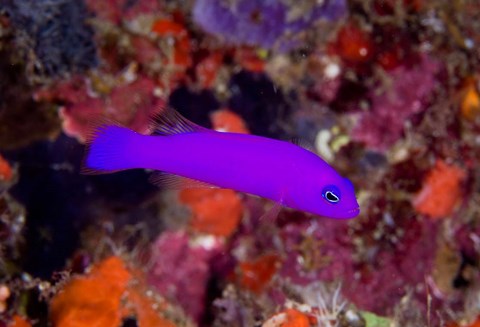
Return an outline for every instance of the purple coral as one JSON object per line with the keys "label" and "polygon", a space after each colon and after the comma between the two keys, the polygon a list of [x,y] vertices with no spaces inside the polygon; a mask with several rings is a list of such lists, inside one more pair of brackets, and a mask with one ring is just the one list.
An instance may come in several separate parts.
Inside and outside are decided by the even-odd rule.
{"label": "purple coral", "polygon": [[334,20],[344,15],[346,11],[346,0],[328,0],[318,3],[314,1],[303,1],[299,2],[284,0],[240,0],[236,1],[226,0],[196,0],[193,10],[194,21],[201,26],[204,30],[233,44],[240,44],[257,45],[269,49],[274,47],[285,50],[292,48],[295,44],[295,40],[301,32],[307,29],[316,21],[321,18]]}
{"label": "purple coral", "polygon": [[352,134],[353,138],[357,141],[363,142],[368,147],[375,150],[384,151],[390,146],[394,144],[402,135],[405,121],[410,118],[413,114],[419,113],[425,110],[436,84],[436,75],[440,68],[438,63],[426,57],[413,68],[401,67],[397,68],[390,73],[391,87],[387,91],[380,94],[371,93],[372,103],[370,111],[360,114],[359,121]]}

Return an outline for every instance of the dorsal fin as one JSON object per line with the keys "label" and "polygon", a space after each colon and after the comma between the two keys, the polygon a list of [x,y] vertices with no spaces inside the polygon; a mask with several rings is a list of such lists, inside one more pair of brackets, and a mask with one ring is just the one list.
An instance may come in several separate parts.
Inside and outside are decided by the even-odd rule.
{"label": "dorsal fin", "polygon": [[175,110],[170,107],[164,107],[162,111],[156,114],[150,118],[151,124],[152,134],[165,136],[169,135],[189,133],[202,132],[207,132],[211,130],[205,128],[194,123],[188,120]]}
{"label": "dorsal fin", "polygon": [[217,188],[216,186],[200,181],[193,179],[188,178],[160,171],[156,171],[150,176],[149,181],[153,184],[160,187],[168,189],[174,189],[178,190],[182,189],[201,188]]}
{"label": "dorsal fin", "polygon": [[316,153],[314,147],[305,140],[300,138],[294,137],[296,138],[292,138],[290,142],[300,147],[313,153]]}

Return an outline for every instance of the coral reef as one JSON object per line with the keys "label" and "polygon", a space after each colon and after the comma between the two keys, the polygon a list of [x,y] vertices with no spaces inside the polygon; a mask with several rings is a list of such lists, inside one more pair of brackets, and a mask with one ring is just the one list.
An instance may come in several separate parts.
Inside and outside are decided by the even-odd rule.
{"label": "coral reef", "polygon": [[202,233],[220,236],[230,236],[236,229],[242,216],[243,208],[240,197],[232,190],[218,189],[185,189],[180,191],[179,197],[179,201],[189,207],[192,212],[192,216],[189,223],[192,230]]}
{"label": "coral reef", "polygon": [[424,58],[414,67],[409,68],[403,67],[399,67],[390,72],[388,78],[391,79],[389,89],[383,94],[379,94],[378,89],[371,97],[371,110],[361,115],[358,119],[358,124],[352,132],[352,137],[356,140],[364,143],[369,147],[376,150],[384,150],[393,145],[400,137],[404,128],[404,122],[409,119],[415,114],[421,113],[426,107],[422,102],[429,101],[432,96],[432,92],[435,88],[436,81],[435,76],[439,69],[437,63],[428,58]]}
{"label": "coral reef", "polygon": [[1,2],[0,11],[5,11],[13,28],[17,45],[28,59],[30,73],[38,75],[52,77],[69,73],[82,72],[97,65],[96,47],[93,38],[93,29],[87,24],[88,14],[84,1],[43,0],[39,1],[12,1]]}
{"label": "coral reef", "polygon": [[309,28],[317,19],[324,18],[336,20],[345,14],[346,4],[344,0],[336,0],[321,2],[310,1],[306,0],[299,3],[291,1],[260,1],[252,0],[230,1],[213,1],[199,0],[194,3],[193,12],[194,21],[206,31],[224,40],[228,43],[254,45],[266,48],[288,49],[299,43],[297,40],[301,32]]}
{"label": "coral reef", "polygon": [[[167,312],[167,303],[161,299],[153,296],[148,297],[141,290],[143,286],[139,276],[135,278],[132,273],[125,267],[125,263],[118,257],[111,257],[105,259],[94,266],[90,273],[86,276],[72,278],[52,299],[50,303],[51,322],[56,326],[119,326],[122,320],[131,315],[137,316],[138,326],[155,326],[174,327],[173,323],[162,317],[161,311]],[[128,303],[125,308],[123,302]]]}
{"label": "coral reef", "polygon": [[111,89],[109,93],[104,95],[103,99],[93,95],[88,95],[88,81],[83,81],[80,79],[74,79],[64,84],[58,85],[56,90],[41,91],[36,94],[36,98],[40,101],[54,97],[55,101],[63,102],[64,104],[60,109],[59,115],[62,120],[62,125],[63,131],[69,136],[75,138],[84,143],[91,131],[93,121],[111,120],[129,127],[140,133],[148,133],[150,126],[150,117],[156,113],[160,112],[162,106],[164,102],[154,95],[155,84],[151,79],[144,77],[138,77],[136,80],[119,85]]}
{"label": "coral reef", "polygon": [[[362,0],[194,0],[188,1],[132,0],[3,0],[0,9],[0,326],[89,326],[338,327],[468,327],[480,326],[480,52],[479,1]],[[81,175],[82,158],[93,127],[112,122],[148,135],[153,131],[152,118],[168,104],[194,123],[222,132],[249,133],[293,142],[317,153],[354,184],[362,214],[351,220],[326,219],[287,208],[280,209],[268,200],[231,190],[193,187],[192,183],[177,183],[173,189],[149,184],[150,171],[140,169],[93,176]]]}
{"label": "coral reef", "polygon": [[422,188],[413,201],[413,204],[415,208],[419,213],[426,214],[433,218],[440,218],[451,215],[455,207],[460,201],[462,197],[461,185],[466,175],[464,171],[458,167],[446,165],[443,161],[438,161],[433,169],[429,173]]}
{"label": "coral reef", "polygon": [[[207,239],[197,245],[193,244],[189,244],[189,239],[187,235],[181,232],[171,233],[166,232],[159,237],[152,246],[153,260],[148,276],[150,284],[157,289],[159,293],[171,300],[180,304],[189,315],[197,321],[201,320],[205,307],[205,303],[208,281],[210,270],[210,262],[221,248],[214,239],[213,242]],[[172,271],[171,267],[178,267]]]}

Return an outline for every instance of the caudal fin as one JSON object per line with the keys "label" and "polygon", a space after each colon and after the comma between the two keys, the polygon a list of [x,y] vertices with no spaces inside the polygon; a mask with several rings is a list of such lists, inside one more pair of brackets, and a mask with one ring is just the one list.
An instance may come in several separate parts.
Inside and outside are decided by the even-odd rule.
{"label": "caudal fin", "polygon": [[87,144],[86,154],[83,162],[82,173],[87,174],[97,174],[110,173],[127,169],[135,168],[132,164],[135,154],[131,151],[135,148],[134,144],[136,139],[139,135],[135,132],[127,128],[115,125],[102,125],[94,130]]}

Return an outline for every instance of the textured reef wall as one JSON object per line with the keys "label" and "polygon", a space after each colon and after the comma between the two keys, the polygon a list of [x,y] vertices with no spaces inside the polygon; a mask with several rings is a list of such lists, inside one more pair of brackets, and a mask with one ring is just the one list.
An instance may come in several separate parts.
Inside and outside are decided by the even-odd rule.
{"label": "textured reef wall", "polygon": [[[300,0],[1,0],[0,13],[0,326],[169,326],[357,327],[480,326],[480,4],[475,0]],[[79,171],[93,123],[112,120],[145,135],[151,132],[150,118],[168,104],[197,124],[223,132],[248,133],[283,140],[300,139],[355,185],[362,214],[351,220],[328,219],[285,208],[273,219],[260,218],[273,207],[270,201],[226,189],[158,188],[148,182],[150,172],[141,169],[88,177]]]}

